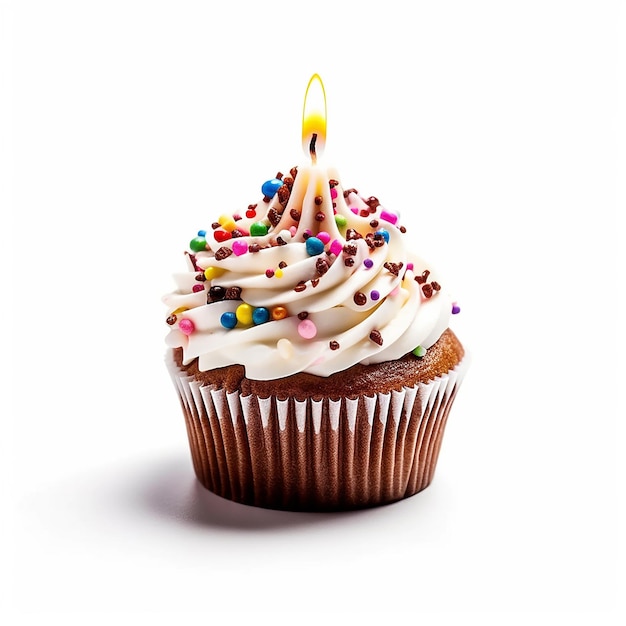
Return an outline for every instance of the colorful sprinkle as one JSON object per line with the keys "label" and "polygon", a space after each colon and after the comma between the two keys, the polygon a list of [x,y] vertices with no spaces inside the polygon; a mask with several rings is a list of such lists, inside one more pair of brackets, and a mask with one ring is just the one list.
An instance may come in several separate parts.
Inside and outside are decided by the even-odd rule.
{"label": "colorful sprinkle", "polygon": [[274,270],[270,268],[269,268],[265,270],[265,273],[266,277],[271,278],[274,276]]}
{"label": "colorful sprinkle", "polygon": [[284,319],[288,316],[288,312],[286,308],[282,306],[277,306],[272,309],[271,314],[273,320],[280,320]]}
{"label": "colorful sprinkle", "polygon": [[390,236],[388,231],[384,229],[381,229],[375,232],[376,235],[379,235],[383,237],[386,243],[389,243],[389,240]]}
{"label": "colorful sprinkle", "polygon": [[204,236],[198,236],[190,241],[189,246],[192,251],[197,252],[206,250],[206,246],[207,242]]}
{"label": "colorful sprinkle", "polygon": [[259,325],[268,322],[270,318],[270,312],[267,308],[261,307],[257,307],[259,308],[255,308],[252,314],[252,320],[254,324]]}
{"label": "colorful sprinkle", "polygon": [[232,237],[231,233],[224,230],[220,228],[219,228],[214,231],[214,239],[218,242],[223,242],[231,238]]}
{"label": "colorful sprinkle", "polygon": [[367,269],[371,269],[373,267],[374,263],[371,259],[367,258],[369,259],[365,259],[363,263],[364,265]]}
{"label": "colorful sprinkle", "polygon": [[317,332],[317,328],[313,321],[307,318],[298,323],[298,331],[299,335],[305,339],[311,339],[316,336]]}
{"label": "colorful sprinkle", "polygon": [[419,358],[423,357],[426,353],[427,352],[425,348],[423,346],[419,345],[411,352],[415,355],[415,356]]}
{"label": "colorful sprinkle", "polygon": [[193,293],[197,293],[201,291],[204,291],[204,285],[202,284],[194,284],[192,288]]}
{"label": "colorful sprinkle", "polygon": [[383,210],[380,214],[380,218],[394,225],[395,225],[398,219],[398,216],[392,213],[385,210]]}
{"label": "colorful sprinkle", "polygon": [[212,266],[208,266],[204,271],[205,278],[210,281],[211,280],[224,274],[225,273],[225,269]]}
{"label": "colorful sprinkle", "polygon": [[334,201],[337,197],[338,195],[337,189],[333,187],[330,192],[331,196],[331,197]]}
{"label": "colorful sprinkle", "polygon": [[291,358],[294,353],[294,349],[292,343],[287,338],[283,338],[278,341],[276,345],[278,352],[283,359],[287,360]]}
{"label": "colorful sprinkle", "polygon": [[328,233],[324,231],[320,231],[317,235],[317,238],[321,240],[323,243],[325,245],[329,243],[331,238],[329,233]]}
{"label": "colorful sprinkle", "polygon": [[274,271],[274,277],[277,278],[282,278],[284,274],[282,269],[279,268]]}
{"label": "colorful sprinkle", "polygon": [[242,240],[238,239],[233,242],[232,247],[233,252],[236,256],[240,256],[248,252],[248,244]]}
{"label": "colorful sprinkle", "polygon": [[256,212],[254,209],[250,208],[246,211],[246,217],[250,219],[256,217]]}
{"label": "colorful sprinkle", "polygon": [[180,320],[179,327],[180,331],[186,335],[190,335],[195,329],[195,326],[192,320],[185,318]]}
{"label": "colorful sprinkle", "polygon": [[319,238],[310,236],[306,241],[306,249],[307,253],[311,256],[315,256],[321,254],[324,250],[324,244]]}
{"label": "colorful sprinkle", "polygon": [[236,226],[235,220],[230,216],[225,214],[218,217],[218,222],[222,227],[225,230],[230,232],[234,230]]}
{"label": "colorful sprinkle", "polygon": [[335,220],[336,224],[338,227],[342,227],[346,226],[347,222],[347,220],[345,216],[338,214],[336,215],[335,216]]}
{"label": "colorful sprinkle", "polygon": [[375,290],[372,290],[370,293],[370,297],[373,301],[377,301],[380,297],[380,295],[379,291]]}
{"label": "colorful sprinkle", "polygon": [[235,313],[231,312],[226,312],[221,315],[220,320],[221,325],[225,328],[229,329],[233,329],[237,324],[237,318]]}
{"label": "colorful sprinkle", "polygon": [[268,227],[265,223],[261,222],[254,222],[250,227],[250,236],[262,236],[266,235],[268,231]]}
{"label": "colorful sprinkle", "polygon": [[251,324],[253,320],[252,313],[252,308],[249,304],[243,303],[237,307],[236,312],[236,319],[241,323],[245,325]]}
{"label": "colorful sprinkle", "polygon": [[460,313],[461,309],[460,308],[456,302],[452,303],[452,308],[451,313],[456,315],[456,314]]}
{"label": "colorful sprinkle", "polygon": [[338,255],[343,251],[343,245],[340,241],[335,239],[330,245],[329,249],[331,253],[337,256]]}
{"label": "colorful sprinkle", "polygon": [[261,190],[264,196],[271,199],[275,195],[278,190],[284,183],[277,178],[273,178],[263,183]]}
{"label": "colorful sprinkle", "polygon": [[206,230],[200,230],[197,232],[197,236],[200,237],[205,237],[206,235]]}
{"label": "colorful sprinkle", "polygon": [[358,214],[359,210],[357,207],[351,207],[350,209],[354,214]]}

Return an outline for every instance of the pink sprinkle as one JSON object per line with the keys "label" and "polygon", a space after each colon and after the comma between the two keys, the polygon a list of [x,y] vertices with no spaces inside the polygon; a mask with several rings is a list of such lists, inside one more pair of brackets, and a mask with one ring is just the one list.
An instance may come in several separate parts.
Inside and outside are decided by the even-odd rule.
{"label": "pink sprinkle", "polygon": [[354,214],[358,214],[359,210],[357,207],[350,207],[350,209]]}
{"label": "pink sprinkle", "polygon": [[289,229],[289,231],[293,238],[296,234],[297,230],[296,226],[291,226]]}
{"label": "pink sprinkle", "polygon": [[331,197],[333,200],[337,198],[338,194],[336,188],[332,188],[330,191]]}
{"label": "pink sprinkle", "polygon": [[233,252],[236,256],[240,256],[244,254],[248,251],[248,246],[247,242],[237,239],[233,242],[232,247]]}
{"label": "pink sprinkle", "polygon": [[195,293],[199,292],[204,290],[204,286],[201,284],[194,284],[192,288],[192,291]]}
{"label": "pink sprinkle", "polygon": [[317,234],[317,238],[321,240],[324,244],[327,244],[330,240],[330,234],[324,231],[322,231]]}
{"label": "pink sprinkle", "polygon": [[190,335],[195,329],[195,324],[189,319],[185,318],[180,320],[179,324],[179,328],[181,332],[182,332],[186,335]]}
{"label": "pink sprinkle", "polygon": [[381,210],[380,218],[392,224],[396,224],[397,220],[398,220],[398,216],[389,212],[385,210],[383,210],[382,212]]}
{"label": "pink sprinkle", "polygon": [[313,321],[307,318],[301,321],[298,325],[298,331],[299,335],[305,339],[311,339],[317,335],[317,329]]}
{"label": "pink sprinkle", "polygon": [[408,263],[406,267],[407,270],[413,270],[414,268],[414,264],[412,263]]}
{"label": "pink sprinkle", "polygon": [[330,245],[330,252],[335,255],[339,255],[343,250],[343,244],[337,240],[335,239]]}

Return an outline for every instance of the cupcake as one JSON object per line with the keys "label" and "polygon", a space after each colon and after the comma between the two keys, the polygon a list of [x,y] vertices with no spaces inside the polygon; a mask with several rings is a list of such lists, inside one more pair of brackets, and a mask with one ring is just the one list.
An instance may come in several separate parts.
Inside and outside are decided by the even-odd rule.
{"label": "cupcake", "polygon": [[163,298],[167,308],[167,365],[179,397],[186,424],[194,471],[201,484],[214,493],[240,503],[275,509],[310,511],[348,510],[383,505],[414,495],[432,482],[448,414],[468,364],[463,347],[449,327],[450,314],[459,312],[435,269],[409,250],[411,238],[396,212],[384,207],[377,198],[343,186],[336,169],[316,162],[324,129],[306,124],[306,106],[303,135],[313,163],[296,167],[263,183],[259,201],[220,216],[192,239],[185,254],[187,270],[174,275],[176,290]]}

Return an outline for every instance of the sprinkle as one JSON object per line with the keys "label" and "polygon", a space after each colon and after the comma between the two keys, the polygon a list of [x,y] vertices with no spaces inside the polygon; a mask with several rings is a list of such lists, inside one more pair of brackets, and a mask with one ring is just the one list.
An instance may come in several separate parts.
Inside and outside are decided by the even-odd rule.
{"label": "sprinkle", "polygon": [[297,231],[297,227],[292,225],[289,229],[290,234],[292,238],[296,235]]}
{"label": "sprinkle", "polygon": [[369,338],[375,343],[380,346],[382,346],[383,345],[383,341],[381,333],[377,330],[375,329],[370,332]]}
{"label": "sprinkle", "polygon": [[380,214],[380,218],[394,225],[395,225],[398,219],[398,216],[392,213],[385,210],[383,210]]}
{"label": "sprinkle", "polygon": [[248,247],[248,251],[251,253],[255,253],[259,252],[261,248],[259,244],[257,243],[250,243]]}
{"label": "sprinkle", "polygon": [[316,213],[315,218],[316,221],[320,222],[324,221],[325,217],[325,215],[322,211]]}
{"label": "sprinkle", "polygon": [[358,210],[359,211],[357,207],[351,207],[350,209],[354,214],[358,214]]}
{"label": "sprinkle", "polygon": [[194,284],[192,288],[193,293],[197,293],[201,291],[204,291],[204,286],[201,284]]}
{"label": "sprinkle", "polygon": [[186,335],[190,335],[195,329],[195,326],[192,320],[185,318],[180,320],[179,327],[180,331]]}
{"label": "sprinkle", "polygon": [[361,306],[365,305],[367,301],[367,297],[364,293],[360,292],[356,292],[353,297],[354,303],[360,306]]}
{"label": "sprinkle", "polygon": [[237,318],[235,313],[231,312],[226,312],[221,315],[220,320],[221,325],[225,328],[230,329],[234,328],[237,323]]}
{"label": "sprinkle", "polygon": [[356,244],[347,244],[343,246],[343,251],[345,254],[353,256],[357,254],[357,248]]}
{"label": "sprinkle", "polygon": [[284,184],[279,178],[274,178],[267,181],[262,185],[261,190],[264,196],[270,199],[274,197],[279,188]]}
{"label": "sprinkle", "polygon": [[212,229],[214,230],[219,228],[220,226],[219,222],[213,222],[211,225]]}
{"label": "sprinkle", "polygon": [[189,246],[192,251],[197,252],[206,250],[206,246],[207,242],[204,236],[198,236],[190,241]]}
{"label": "sprinkle", "polygon": [[203,272],[201,272],[195,276],[195,280],[201,282],[205,282],[206,280],[206,278]]}
{"label": "sprinkle", "polygon": [[286,308],[282,306],[277,306],[272,309],[271,314],[273,320],[279,320],[283,319],[287,317],[288,313]]}
{"label": "sprinkle", "polygon": [[276,345],[278,352],[283,359],[288,360],[293,356],[294,351],[292,343],[286,338],[283,338],[278,341]]}
{"label": "sprinkle", "polygon": [[341,253],[343,249],[343,245],[340,241],[335,239],[331,244],[329,249],[331,253],[337,256]]}
{"label": "sprinkle", "polygon": [[211,280],[224,274],[225,272],[224,268],[220,268],[213,266],[208,266],[204,271],[204,275],[207,280]]}
{"label": "sprinkle", "polygon": [[403,266],[403,262],[397,263],[387,262],[385,263],[384,264],[384,268],[388,270],[389,272],[395,276],[399,276],[399,273]]}
{"label": "sprinkle", "polygon": [[373,259],[366,258],[363,263],[364,265],[367,269],[371,269],[373,267],[374,263],[372,260]]}
{"label": "sprinkle", "polygon": [[381,230],[376,231],[375,235],[379,235],[383,237],[386,243],[389,243],[389,240],[390,236],[388,231],[384,229],[379,229]]}
{"label": "sprinkle", "polygon": [[315,278],[311,279],[311,285],[314,289],[319,283],[319,278]]}
{"label": "sprinkle", "polygon": [[176,323],[177,319],[176,315],[171,315],[167,317],[166,322],[169,325],[173,325]]}
{"label": "sprinkle", "polygon": [[248,251],[248,245],[245,241],[241,240],[235,240],[232,245],[232,251],[236,256],[240,256],[244,254]]}
{"label": "sprinkle", "polygon": [[279,268],[274,271],[274,277],[278,278],[282,278],[284,273],[282,269]]}
{"label": "sprinkle", "polygon": [[239,300],[240,298],[242,289],[241,288],[237,286],[232,286],[234,287],[228,287],[226,290],[225,295],[225,299],[230,300]]}
{"label": "sprinkle", "polygon": [[197,233],[198,237],[205,237],[206,235],[206,230],[199,230]]}
{"label": "sprinkle", "polygon": [[319,196],[319,195],[314,198],[314,202],[316,206],[320,206],[323,202],[323,196]]}
{"label": "sprinkle", "polygon": [[243,324],[248,325],[252,323],[252,308],[249,304],[243,303],[238,306],[235,313],[237,320]]}
{"label": "sprinkle", "polygon": [[434,291],[440,291],[441,287],[439,283],[435,281],[433,281],[430,283]]}
{"label": "sprinkle", "polygon": [[424,272],[420,275],[422,276],[415,276],[415,281],[419,283],[417,284],[421,284],[425,283],[428,278],[429,274],[430,276],[430,271],[428,270],[424,270]]}
{"label": "sprinkle", "polygon": [[248,232],[238,228],[236,228],[231,231],[231,237],[233,238],[237,238],[242,237],[249,234]]}
{"label": "sprinkle", "polygon": [[406,267],[407,270],[411,270],[411,272],[414,268],[414,264],[412,263],[408,263]]}
{"label": "sprinkle", "polygon": [[339,184],[339,181],[335,179],[330,179],[329,182],[329,186],[331,189],[335,187]]}
{"label": "sprinkle", "polygon": [[222,214],[218,219],[219,224],[221,225],[224,230],[228,231],[232,231],[236,228],[236,224],[234,219],[230,215]]}
{"label": "sprinkle", "polygon": [[330,234],[324,231],[320,231],[317,235],[318,239],[320,239],[324,244],[325,245],[329,243],[330,239]]}
{"label": "sprinkle", "polygon": [[347,222],[347,220],[345,216],[338,214],[336,215],[335,216],[335,220],[336,224],[338,227],[342,227],[346,226]]}
{"label": "sprinkle", "polygon": [[319,275],[323,275],[328,271],[330,267],[329,262],[322,258],[318,258],[316,262],[316,270]]}
{"label": "sprinkle", "polygon": [[353,240],[362,239],[362,235],[359,232],[352,228],[351,228],[346,231],[346,239],[349,240]]}
{"label": "sprinkle", "polygon": [[265,323],[269,320],[270,316],[270,312],[267,308],[263,307],[259,307],[254,309],[252,313],[252,320],[255,325],[259,325]]}
{"label": "sprinkle", "polygon": [[220,228],[219,228],[214,231],[214,239],[218,242],[223,242],[231,238],[232,237],[231,233],[224,230]]}
{"label": "sprinkle", "polygon": [[283,269],[289,265],[284,261],[280,261],[278,267],[281,269]]}
{"label": "sprinkle", "polygon": [[338,194],[337,190],[333,187],[330,192],[331,193],[331,197],[334,201],[337,198]]}
{"label": "sprinkle", "polygon": [[429,284],[426,284],[422,285],[422,291],[425,297],[428,298],[432,297],[433,293],[433,289],[431,285]]}
{"label": "sprinkle", "polygon": [[322,253],[324,250],[324,244],[319,238],[315,237],[309,237],[306,241],[306,249],[307,253],[311,256],[315,256]]}
{"label": "sprinkle", "polygon": [[298,293],[303,291],[306,290],[306,285],[304,281],[300,281],[294,288],[294,291],[298,292]]}
{"label": "sprinkle", "polygon": [[377,301],[380,297],[380,293],[376,290],[372,290],[370,293],[370,297],[373,301]]}
{"label": "sprinkle", "polygon": [[370,196],[366,201],[366,202],[370,208],[375,210],[380,204],[379,200],[374,196]]}
{"label": "sprinkle", "polygon": [[256,217],[256,212],[254,208],[248,208],[248,209],[246,212],[246,217],[251,219]]}
{"label": "sprinkle", "polygon": [[373,220],[371,220],[370,223],[369,223],[372,228],[377,228],[379,225],[379,221],[375,219]]}
{"label": "sprinkle", "polygon": [[284,184],[284,185],[279,188],[277,193],[279,202],[284,205],[288,202],[290,195],[290,190],[288,186]]}
{"label": "sprinkle", "polygon": [[333,340],[334,341],[330,341],[329,346],[332,351],[339,349],[340,345],[337,341]]}
{"label": "sprinkle", "polygon": [[226,294],[226,290],[224,287],[215,285],[217,286],[213,286],[209,289],[208,296],[212,302],[224,300]]}
{"label": "sprinkle", "polygon": [[265,270],[265,273],[266,277],[271,278],[274,276],[274,270],[270,268],[269,268]]}
{"label": "sprinkle", "polygon": [[228,257],[233,253],[232,249],[228,247],[221,247],[216,251],[215,255],[215,259],[219,261],[223,260]]}
{"label": "sprinkle", "polygon": [[426,353],[427,352],[425,348],[423,346],[419,345],[411,352],[415,355],[415,356],[419,358],[423,357]]}
{"label": "sprinkle", "polygon": [[272,226],[276,226],[280,221],[281,216],[279,212],[274,208],[272,208],[267,212],[267,217],[272,225]]}
{"label": "sprinkle", "polygon": [[366,209],[363,209],[359,211],[359,215],[362,217],[368,217],[370,213],[370,211]]}
{"label": "sprinkle", "polygon": [[307,318],[301,321],[298,325],[298,331],[299,335],[305,339],[311,339],[316,336],[317,332],[317,328],[312,320]]}
{"label": "sprinkle", "polygon": [[354,258],[350,257],[346,257],[344,261],[344,265],[347,267],[353,267],[355,263],[355,262]]}
{"label": "sprinkle", "polygon": [[307,311],[303,311],[299,313],[298,314],[298,318],[301,320],[303,320],[307,318],[308,317],[308,313]]}
{"label": "sprinkle", "polygon": [[452,308],[451,313],[456,315],[456,314],[460,313],[461,309],[460,308],[456,302],[452,303]]}
{"label": "sprinkle", "polygon": [[297,222],[299,222],[301,217],[301,212],[295,208],[290,210],[290,215],[293,220]]}
{"label": "sprinkle", "polygon": [[262,236],[266,235],[268,231],[268,227],[265,223],[261,222],[254,222],[250,227],[250,236]]}

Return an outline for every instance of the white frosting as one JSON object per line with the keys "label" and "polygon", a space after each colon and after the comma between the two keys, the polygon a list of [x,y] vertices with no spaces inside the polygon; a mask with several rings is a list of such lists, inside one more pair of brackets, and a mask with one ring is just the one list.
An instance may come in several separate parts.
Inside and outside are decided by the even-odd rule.
{"label": "white frosting", "polygon": [[[189,256],[189,271],[175,275],[176,291],[164,297],[170,315],[176,317],[166,341],[170,347],[183,347],[183,363],[188,363],[197,358],[201,371],[236,364],[244,365],[249,378],[260,380],[282,378],[302,371],[325,377],[358,363],[367,364],[398,359],[420,345],[426,349],[436,342],[448,325],[452,302],[444,289],[437,290],[439,278],[429,265],[405,249],[410,238],[388,219],[387,211],[380,205],[373,214],[365,200],[353,191],[346,199],[340,182],[335,187],[337,195],[333,201],[329,180],[340,181],[335,170],[315,165],[299,168],[287,205],[283,208],[276,195],[270,202],[259,201],[254,218],[243,217],[235,223],[238,229],[248,232],[251,224],[263,220],[272,207],[281,214],[279,223],[263,236],[244,236],[217,243],[213,232],[206,231],[207,250],[195,253],[196,270]],[[289,314],[284,318],[258,324],[238,325],[230,330],[219,321],[224,312],[235,312],[242,303],[271,310],[283,306]],[[210,286],[241,288],[240,299],[206,302]],[[310,257],[306,244],[306,233],[316,236],[322,230],[331,236],[322,253]],[[262,246],[258,252],[233,253],[220,261],[214,254],[222,247],[232,249],[236,241]],[[298,331],[301,312],[318,330],[313,338],[305,339]],[[375,247],[368,246],[365,236],[381,229],[388,231],[389,241]],[[333,240],[357,247],[354,256],[340,251],[336,255],[329,252]],[[209,266],[225,270],[219,276],[202,282],[196,279]],[[436,287],[428,298],[417,280],[426,269],[430,272],[425,282]],[[186,335],[178,326],[183,319],[193,322],[193,330]],[[327,261],[329,270],[320,275],[316,266],[318,259]],[[347,229],[355,229],[363,238],[346,241]],[[397,275],[385,267],[386,263],[403,264]],[[266,269],[278,270],[282,261],[282,276],[266,276]],[[333,212],[346,218],[347,225],[338,227]],[[365,304],[356,304],[354,296],[358,291],[366,296]],[[381,334],[382,344],[369,337],[373,330]],[[294,208],[302,214],[298,222],[290,215]],[[355,206],[359,212],[368,210],[367,216],[353,213]],[[344,264],[349,257],[355,261],[352,266]],[[194,292],[194,285],[203,285],[203,290]],[[315,217],[321,212],[325,215],[321,222]],[[275,245],[278,236],[286,245]],[[372,262],[369,268],[363,263],[367,258]],[[379,222],[374,228],[370,224],[372,219]],[[378,299],[371,298],[372,292],[378,292]],[[295,290],[303,282],[307,288]]]}

